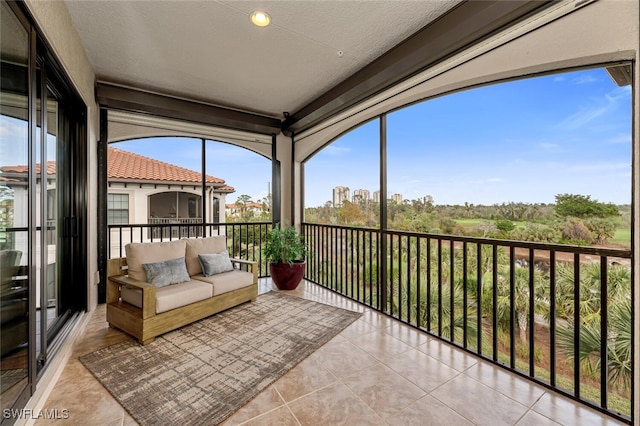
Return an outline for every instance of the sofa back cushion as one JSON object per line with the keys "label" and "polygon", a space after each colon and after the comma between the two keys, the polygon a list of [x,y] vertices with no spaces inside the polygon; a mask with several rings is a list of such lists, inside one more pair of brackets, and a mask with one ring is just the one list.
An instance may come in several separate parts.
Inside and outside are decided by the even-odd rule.
{"label": "sofa back cushion", "polygon": [[188,239],[181,240],[186,242],[186,252],[185,259],[189,275],[192,276],[202,274],[202,269],[199,257],[200,254],[209,254],[220,253],[226,250],[226,236],[222,235],[204,238]]}
{"label": "sofa back cushion", "polygon": [[142,265],[148,263],[162,262],[168,260],[180,258],[185,256],[186,246],[185,240],[174,240],[176,241],[164,242],[142,243],[130,243],[125,246],[125,250],[127,259],[128,271],[128,275],[133,279],[141,281],[147,281],[146,273]]}

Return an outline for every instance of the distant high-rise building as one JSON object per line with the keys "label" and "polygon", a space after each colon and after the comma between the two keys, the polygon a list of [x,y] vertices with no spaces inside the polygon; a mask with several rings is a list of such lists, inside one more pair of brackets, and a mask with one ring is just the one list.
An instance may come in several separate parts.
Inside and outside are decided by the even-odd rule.
{"label": "distant high-rise building", "polygon": [[354,190],[352,201],[354,203],[359,203],[368,202],[370,199],[370,194],[369,190],[363,189],[356,189],[358,190]]}
{"label": "distant high-rise building", "polygon": [[349,187],[338,186],[333,189],[333,207],[341,207],[345,199],[347,202],[350,198],[350,191]]}
{"label": "distant high-rise building", "polygon": [[402,194],[400,194],[396,193],[391,196],[391,199],[395,201],[398,204],[402,204],[403,200],[403,198]]}
{"label": "distant high-rise building", "polygon": [[373,201],[379,203],[380,201],[380,192],[381,191],[377,190],[373,192]]}

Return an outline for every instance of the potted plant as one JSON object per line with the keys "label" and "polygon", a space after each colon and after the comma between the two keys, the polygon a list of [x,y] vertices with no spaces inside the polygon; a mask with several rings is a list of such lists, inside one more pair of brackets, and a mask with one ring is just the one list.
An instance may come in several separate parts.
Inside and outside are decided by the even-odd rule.
{"label": "potted plant", "polygon": [[271,278],[278,288],[282,290],[292,290],[296,288],[301,281],[305,271],[307,247],[302,238],[295,227],[291,226],[282,228],[278,225],[271,230],[267,236],[264,253],[266,259],[269,263]]}

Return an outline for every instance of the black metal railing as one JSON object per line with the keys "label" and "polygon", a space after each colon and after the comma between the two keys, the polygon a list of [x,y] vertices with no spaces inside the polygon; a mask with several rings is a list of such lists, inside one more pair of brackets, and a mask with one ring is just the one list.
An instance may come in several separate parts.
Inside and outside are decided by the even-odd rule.
{"label": "black metal railing", "polygon": [[195,225],[191,223],[187,224],[141,224],[119,225],[108,225],[107,241],[108,253],[108,258],[125,257],[125,244],[137,242],[147,242],[170,241],[182,238],[196,238],[205,236],[222,235],[227,235],[227,246],[230,256],[259,262],[259,277],[269,276],[268,265],[262,254],[262,248],[268,232],[272,226],[271,222],[257,222],[253,223],[211,223]]}
{"label": "black metal railing", "polygon": [[310,248],[305,278],[395,318],[449,343],[625,422],[631,423],[632,336],[633,335],[631,250],[549,244],[335,226],[303,223],[303,235]]}

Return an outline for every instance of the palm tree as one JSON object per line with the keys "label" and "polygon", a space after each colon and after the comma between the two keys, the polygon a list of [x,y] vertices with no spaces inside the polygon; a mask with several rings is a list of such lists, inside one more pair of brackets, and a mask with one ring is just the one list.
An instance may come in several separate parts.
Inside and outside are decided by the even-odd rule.
{"label": "palm tree", "polygon": [[[631,280],[630,269],[626,266],[613,264],[607,269],[607,299],[608,303],[607,346],[607,365],[610,383],[625,390],[629,389],[631,377],[631,324],[632,320],[630,296],[631,292]],[[578,334],[580,351],[579,356],[581,367],[587,374],[596,374],[601,369],[601,357],[600,353],[601,337],[600,327],[601,311],[600,276],[600,264],[587,265],[580,279],[580,325]],[[574,358],[575,317],[572,310],[570,314],[564,317],[568,325],[558,327],[558,346],[570,360]],[[574,305],[565,301],[573,298],[573,290],[567,294],[558,295],[562,306]]]}
{"label": "palm tree", "polygon": [[[625,391],[630,390],[631,380],[631,369],[632,359],[631,355],[632,339],[631,331],[632,317],[630,300],[626,299],[613,304],[609,313],[607,344],[607,364],[609,384]],[[592,376],[596,376],[602,367],[600,322],[590,321],[580,325],[579,334],[579,355],[581,370]],[[575,359],[574,348],[575,325],[571,324],[567,327],[558,327],[558,348],[571,360]]]}
{"label": "palm tree", "polygon": [[[513,307],[519,332],[519,338],[522,343],[527,343],[528,339],[528,327],[532,325],[534,314],[547,308],[544,302],[544,298],[541,284],[542,280],[542,271],[534,266],[521,267],[516,265],[514,272],[514,285],[515,291],[513,295],[514,306]],[[509,265],[505,264],[499,264],[497,308],[498,310],[498,319],[500,327],[508,330],[512,326],[516,326],[511,324],[511,285],[509,277]],[[534,279],[533,287],[534,289],[534,312],[530,312],[530,269],[532,267],[536,269],[533,275]],[[493,289],[489,288],[487,297],[490,297]]]}

